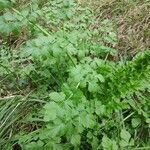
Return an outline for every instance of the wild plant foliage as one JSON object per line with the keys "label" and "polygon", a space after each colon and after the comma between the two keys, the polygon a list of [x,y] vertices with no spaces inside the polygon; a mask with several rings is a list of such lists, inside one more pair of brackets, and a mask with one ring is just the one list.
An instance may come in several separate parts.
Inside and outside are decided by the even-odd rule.
{"label": "wild plant foliage", "polygon": [[[28,1],[24,4],[18,6],[20,1],[12,1],[0,1],[0,7],[2,8],[0,20],[0,31],[2,35],[2,42],[0,58],[0,78],[5,85],[1,85],[1,96],[5,97],[8,93],[3,92],[6,90],[19,93],[21,90],[21,98],[17,96],[13,103],[4,102],[0,102],[2,115],[0,116],[1,122],[0,138],[1,140],[0,145],[1,149],[11,149],[18,146],[25,150],[35,149],[56,150],[87,149],[96,150],[100,149],[109,150],[131,149],[148,146],[149,119],[148,108],[149,110],[150,72],[150,50],[140,53],[131,60],[126,61],[122,60],[115,62],[113,58],[117,57],[118,51],[113,48],[117,41],[116,34],[113,30],[110,21],[105,19],[100,28],[95,28],[96,21],[92,12],[89,8],[83,8],[72,0]],[[25,35],[23,42],[19,45],[15,44],[17,39]],[[11,125],[7,122],[12,119]],[[8,108],[12,103],[12,109]],[[9,114],[9,119],[5,116]]]}

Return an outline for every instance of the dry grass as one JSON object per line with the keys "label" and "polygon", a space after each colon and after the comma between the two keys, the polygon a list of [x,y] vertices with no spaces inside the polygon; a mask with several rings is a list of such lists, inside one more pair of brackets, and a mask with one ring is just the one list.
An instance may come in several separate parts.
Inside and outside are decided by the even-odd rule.
{"label": "dry grass", "polygon": [[97,19],[100,22],[105,19],[109,19],[117,26],[117,30],[119,42],[118,43],[117,48],[123,56],[128,54],[132,56],[133,55],[139,51],[141,51],[150,48],[150,0],[99,0],[79,0],[80,3],[87,6],[87,5],[91,7],[94,11]]}

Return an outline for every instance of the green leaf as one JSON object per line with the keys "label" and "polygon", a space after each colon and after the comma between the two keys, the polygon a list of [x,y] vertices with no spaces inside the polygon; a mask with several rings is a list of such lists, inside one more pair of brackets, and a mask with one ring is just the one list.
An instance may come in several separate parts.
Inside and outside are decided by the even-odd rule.
{"label": "green leaf", "polygon": [[30,64],[26,66],[21,70],[21,75],[24,76],[29,76],[31,72],[35,70],[34,66],[32,65],[34,64]]}
{"label": "green leaf", "polygon": [[101,143],[103,147],[103,150],[118,150],[118,147],[116,141],[109,139],[105,134],[102,139],[102,143]]}
{"label": "green leaf", "polygon": [[97,115],[103,115],[104,114],[106,110],[105,105],[101,105],[103,104],[99,101],[95,101],[95,109],[96,107],[95,112]]}
{"label": "green leaf", "polygon": [[53,92],[49,94],[50,99],[52,99],[52,100],[57,102],[58,101],[63,101],[65,98],[65,94],[61,92],[62,93]]}
{"label": "green leaf", "polygon": [[83,81],[83,77],[84,73],[82,72],[82,68],[79,64],[77,67],[71,68],[70,73],[71,80],[72,80],[77,83],[79,83],[82,79]]}
{"label": "green leaf", "polygon": [[141,119],[139,118],[133,118],[131,121],[133,129],[134,128],[135,128],[139,126],[141,122]]}
{"label": "green leaf", "polygon": [[79,134],[74,134],[76,135],[72,135],[71,140],[71,145],[72,143],[75,147],[76,146],[80,145],[80,141],[81,137]]}
{"label": "green leaf", "polygon": [[11,12],[7,12],[3,15],[5,20],[8,21],[13,21],[14,19],[14,17],[12,13]]}
{"label": "green leaf", "polygon": [[47,103],[44,107],[45,111],[44,116],[44,121],[48,122],[49,121],[55,120],[57,115],[57,111],[59,108],[59,106],[54,102],[51,102]]}
{"label": "green leaf", "polygon": [[21,11],[22,16],[27,17],[29,14],[29,10],[27,9],[25,9]]}
{"label": "green leaf", "polygon": [[98,148],[99,143],[99,139],[95,136],[93,136],[92,141],[91,145],[92,143],[92,148],[93,150],[97,150]]}
{"label": "green leaf", "polygon": [[88,88],[89,92],[93,92],[93,93],[98,91],[99,89],[99,87],[97,83],[95,82],[89,82],[88,84]]}
{"label": "green leaf", "polygon": [[81,113],[79,117],[79,122],[84,126],[82,127],[89,128],[93,128],[95,124],[94,120],[94,116],[91,114],[87,114],[87,112],[82,112],[84,113]]}
{"label": "green leaf", "polygon": [[120,135],[121,139],[120,143],[119,143],[121,147],[133,146],[134,145],[134,141],[135,140],[131,139],[131,136],[129,132],[124,129],[122,129]]}
{"label": "green leaf", "polygon": [[100,52],[104,53],[108,53],[114,56],[118,55],[117,54],[117,51],[114,49],[109,47],[103,46],[98,47],[100,48],[100,50],[99,48]]}
{"label": "green leaf", "polygon": [[126,147],[130,144],[129,143],[123,140],[121,140],[119,144],[121,147]]}
{"label": "green leaf", "polygon": [[96,76],[99,80],[101,82],[105,82],[105,81],[104,77],[100,74],[96,75]]}
{"label": "green leaf", "polygon": [[52,126],[53,125],[49,124],[47,126],[48,131],[51,136],[51,138],[54,138],[60,134],[60,132],[64,130],[64,125],[65,124],[61,123],[60,124]]}
{"label": "green leaf", "polygon": [[23,147],[26,149],[31,150],[40,150],[43,146],[44,143],[30,142],[32,143],[29,143]]}
{"label": "green leaf", "polygon": [[10,6],[10,2],[6,0],[0,0],[0,9],[2,9]]}
{"label": "green leaf", "polygon": [[73,44],[69,43],[66,48],[68,52],[68,53],[72,55],[77,53],[77,51],[75,47],[74,48]]}
{"label": "green leaf", "polygon": [[130,133],[124,129],[122,129],[120,135],[120,136],[125,142],[129,142],[129,141],[131,137]]}

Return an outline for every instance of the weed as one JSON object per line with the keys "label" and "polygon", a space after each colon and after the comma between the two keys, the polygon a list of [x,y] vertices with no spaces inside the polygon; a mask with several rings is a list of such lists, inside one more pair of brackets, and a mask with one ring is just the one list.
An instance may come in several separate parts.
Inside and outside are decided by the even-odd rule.
{"label": "weed", "polygon": [[118,56],[118,52],[115,48],[118,43],[117,36],[112,23],[106,18],[101,24],[101,28],[99,29],[93,13],[88,7],[84,7],[80,5],[73,0],[31,1],[14,1],[0,1],[0,7],[3,8],[0,19],[1,25],[0,24],[2,42],[0,60],[0,81],[1,85],[0,98],[0,149],[36,149],[68,150],[75,149],[90,149],[94,150],[99,149],[109,150],[130,149],[149,149],[148,143],[149,133],[149,99],[150,85],[149,81],[150,75],[150,50],[139,53],[130,61],[116,59]]}

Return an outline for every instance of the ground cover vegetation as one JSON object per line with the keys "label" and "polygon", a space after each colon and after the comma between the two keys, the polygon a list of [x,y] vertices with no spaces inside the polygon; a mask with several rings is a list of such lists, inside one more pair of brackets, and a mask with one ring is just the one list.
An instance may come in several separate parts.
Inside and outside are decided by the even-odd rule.
{"label": "ground cover vegetation", "polygon": [[149,117],[150,99],[150,52],[148,43],[149,23],[148,9],[150,5],[149,1],[125,1],[121,0],[103,1],[91,1],[57,0],[0,0],[0,104],[0,149],[5,150],[37,150],[39,149],[48,150],[127,150],[150,149],[149,142],[149,125],[150,121]]}

